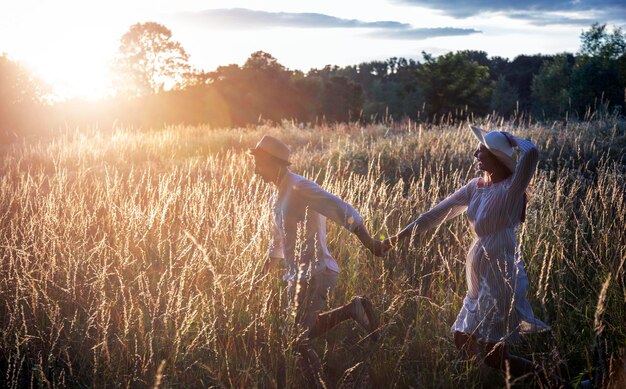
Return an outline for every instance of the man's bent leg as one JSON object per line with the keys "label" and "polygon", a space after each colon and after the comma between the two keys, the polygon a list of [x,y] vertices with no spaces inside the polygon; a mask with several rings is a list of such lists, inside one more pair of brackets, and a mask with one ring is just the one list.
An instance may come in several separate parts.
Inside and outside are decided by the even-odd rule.
{"label": "man's bent leg", "polygon": [[297,348],[297,365],[305,380],[307,385],[312,387],[319,388],[326,387],[321,361],[315,351],[308,342],[308,339],[302,339],[298,341]]}
{"label": "man's bent leg", "polygon": [[474,357],[478,357],[480,354],[480,349],[477,341],[474,335],[458,331],[454,331],[454,342],[456,347],[459,352],[459,360],[469,360]]}
{"label": "man's bent leg", "polygon": [[297,293],[296,300],[296,321],[300,326],[300,332],[309,338],[313,338],[319,335],[312,336],[312,333],[316,332],[315,327],[317,327],[321,311],[327,303],[328,294],[335,286],[337,282],[338,273],[330,270],[326,270],[313,276],[308,283],[308,287],[301,286],[300,289],[306,289],[305,293]]}
{"label": "man's bent leg", "polygon": [[330,290],[336,285],[338,273],[328,270],[315,275],[308,281],[302,281],[297,283],[294,295],[294,300],[296,332],[294,335],[299,338],[297,341],[298,363],[299,367],[310,385],[320,386],[324,382],[322,366],[318,356],[310,345],[309,340],[317,321],[320,311],[326,304],[327,296]]}
{"label": "man's bent leg", "polygon": [[505,371],[508,368],[511,375],[515,377],[529,376],[534,375],[544,386],[552,388],[572,388],[571,384],[557,376],[548,374],[541,366],[535,364],[530,360],[510,354],[508,346],[502,343],[486,343],[486,353],[485,362],[488,366]]}
{"label": "man's bent leg", "polygon": [[373,340],[377,340],[377,335],[375,332],[377,328],[377,321],[374,314],[371,302],[366,297],[355,297],[350,303],[330,311],[319,314],[316,322],[310,333],[309,337],[314,338],[324,334],[340,323],[349,319],[353,319],[371,335]]}

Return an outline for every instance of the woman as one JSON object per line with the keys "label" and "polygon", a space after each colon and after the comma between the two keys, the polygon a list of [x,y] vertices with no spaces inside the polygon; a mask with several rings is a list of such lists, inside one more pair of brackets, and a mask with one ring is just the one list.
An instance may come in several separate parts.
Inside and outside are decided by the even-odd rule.
{"label": "woman", "polygon": [[[492,367],[505,370],[507,361],[510,374],[516,376],[541,372],[540,368],[528,360],[509,354],[509,344],[517,342],[520,334],[545,331],[550,327],[534,317],[532,309],[525,295],[529,283],[516,245],[516,227],[524,221],[527,198],[526,191],[538,163],[538,150],[530,141],[515,137],[508,133],[496,131],[487,132],[472,125],[472,130],[480,142],[473,155],[478,163],[478,169],[484,173],[483,177],[474,179],[411,223],[397,235],[386,240],[385,245],[389,247],[406,238],[423,232],[457,216],[467,210],[467,215],[476,237],[469,251],[466,261],[466,274],[468,290],[460,312],[451,329],[454,333],[454,342],[462,357],[478,356],[484,347],[485,363]],[[518,148],[520,155],[517,164],[514,158],[514,148]],[[551,377],[551,384],[560,384],[560,379]]]}

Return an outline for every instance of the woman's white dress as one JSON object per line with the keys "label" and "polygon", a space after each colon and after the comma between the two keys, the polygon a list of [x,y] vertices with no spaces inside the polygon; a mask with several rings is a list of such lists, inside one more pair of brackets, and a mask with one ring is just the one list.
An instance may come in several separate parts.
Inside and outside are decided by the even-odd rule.
{"label": "woman's white dress", "polygon": [[524,193],[536,169],[538,158],[538,152],[534,144],[527,140],[516,138],[520,154],[514,174],[505,180],[488,186],[478,187],[478,178],[474,179],[427,212],[423,214],[412,223],[416,234],[436,226],[466,211],[470,224],[476,236],[466,257],[466,274],[468,289],[460,312],[451,330],[475,335],[479,339],[486,342],[516,343],[520,334],[545,331],[550,327],[535,317],[526,295],[529,282],[522,262],[521,253],[517,251],[516,229],[520,223],[523,206]]}

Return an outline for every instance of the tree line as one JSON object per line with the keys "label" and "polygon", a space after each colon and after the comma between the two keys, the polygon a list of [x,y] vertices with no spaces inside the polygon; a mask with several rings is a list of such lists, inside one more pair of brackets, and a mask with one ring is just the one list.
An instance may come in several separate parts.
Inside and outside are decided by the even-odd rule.
{"label": "tree line", "polygon": [[384,61],[372,61],[344,67],[330,65],[305,72],[285,68],[269,52],[253,52],[243,65],[232,64],[209,71],[194,69],[189,63],[189,57],[180,43],[173,40],[171,31],[156,22],[134,24],[121,39],[118,54],[114,61],[116,97],[95,103],[72,101],[49,106],[45,104],[45,87],[5,54],[0,57],[0,129],[18,134],[23,128],[49,125],[56,122],[77,125],[97,122],[104,126],[114,122],[150,128],[167,124],[209,124],[215,126],[243,126],[265,122],[279,122],[286,119],[304,123],[398,120],[404,118],[434,121],[444,118],[464,118],[470,115],[480,116],[494,113],[506,118],[516,115],[533,115],[536,119],[584,118],[593,113],[623,113],[626,106],[626,33],[614,26],[611,32],[606,25],[594,24],[580,35],[581,43],[579,52],[553,55],[521,55],[511,60],[474,50],[451,52],[437,57],[423,52],[423,61],[394,57]]}

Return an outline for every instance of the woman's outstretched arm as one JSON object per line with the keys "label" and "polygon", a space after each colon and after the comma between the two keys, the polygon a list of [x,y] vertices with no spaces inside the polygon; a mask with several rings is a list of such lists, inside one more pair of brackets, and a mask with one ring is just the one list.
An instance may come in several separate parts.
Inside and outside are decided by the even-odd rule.
{"label": "woman's outstretched arm", "polygon": [[402,230],[395,236],[389,238],[384,241],[385,247],[390,247],[395,245],[402,240],[414,235],[421,233],[437,226],[463,213],[468,207],[471,196],[471,192],[475,186],[477,179],[474,179],[467,184],[439,203],[434,207],[421,215]]}

